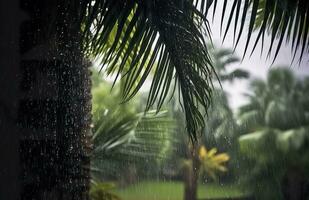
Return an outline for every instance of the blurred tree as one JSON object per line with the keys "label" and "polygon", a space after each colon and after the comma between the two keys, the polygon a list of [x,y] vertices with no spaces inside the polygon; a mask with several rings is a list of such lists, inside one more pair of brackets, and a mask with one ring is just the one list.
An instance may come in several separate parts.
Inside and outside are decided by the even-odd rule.
{"label": "blurred tree", "polygon": [[[232,109],[230,108],[226,92],[219,88],[219,85],[217,85],[213,93],[213,104],[209,108],[209,113],[205,125],[204,133],[206,138],[206,142],[207,146],[214,147],[218,147],[223,148],[222,150],[226,151],[233,143],[233,139],[238,138],[233,134],[237,134],[238,131],[234,130],[238,128]],[[210,55],[214,64],[214,67],[218,77],[221,82],[229,81],[233,81],[239,79],[245,79],[249,78],[249,74],[246,70],[238,69],[230,70],[229,68],[234,67],[230,65],[239,63],[240,59],[235,55],[232,49],[226,48],[218,48],[215,46],[210,46]]]}
{"label": "blurred tree", "polygon": [[278,68],[270,70],[266,81],[258,80],[253,81],[251,85],[252,89],[252,94],[248,94],[249,99],[249,103],[241,107],[239,113],[239,120],[245,134],[239,138],[239,140],[242,152],[247,158],[249,174],[245,173],[243,174],[247,179],[247,186],[251,186],[258,199],[284,199],[288,200],[305,199],[309,196],[308,192],[309,162],[308,163],[309,150],[308,146],[309,142],[309,109],[308,105],[309,87],[309,77],[302,80],[297,80],[289,69],[285,68]]}
{"label": "blurred tree", "polygon": [[[204,145],[210,148],[218,148],[222,152],[227,152],[232,158],[228,163],[229,173],[225,175],[225,180],[235,181],[238,164],[239,157],[238,150],[238,144],[237,140],[240,132],[238,124],[233,111],[229,105],[227,93],[221,89],[218,83],[213,93],[213,104],[209,107],[208,111],[209,111],[207,119],[205,122],[205,127],[203,131],[203,136],[206,138],[202,141]],[[216,48],[216,46],[211,46],[210,50],[210,54],[216,71],[219,78],[223,83],[228,81],[232,82],[232,81],[241,79],[245,79],[249,78],[249,74],[246,70],[235,68],[240,61],[240,60],[234,53],[232,49],[224,48]]]}

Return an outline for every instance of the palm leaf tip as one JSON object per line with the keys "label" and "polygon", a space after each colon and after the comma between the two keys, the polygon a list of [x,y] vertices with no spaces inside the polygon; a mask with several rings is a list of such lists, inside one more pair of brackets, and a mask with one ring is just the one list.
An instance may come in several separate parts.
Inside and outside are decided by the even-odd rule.
{"label": "palm leaf tip", "polygon": [[[259,41],[262,41],[262,45],[261,50],[263,50],[264,46],[265,33],[270,35],[270,39],[268,51],[268,58],[273,56],[273,63],[278,55],[284,39],[291,44],[291,48],[293,56],[292,62],[298,54],[300,63],[305,53],[309,53],[309,44],[308,40],[309,34],[309,1],[305,0],[237,0],[229,1],[225,0],[223,4],[223,8],[221,20],[221,30],[224,25],[225,27],[224,39],[229,29],[232,21],[235,21],[233,34],[236,39],[235,47],[238,45],[240,38],[244,31],[246,19],[248,19],[248,26],[246,43],[243,56],[245,56],[252,40],[255,40],[252,46],[251,56],[255,50]],[[206,8],[202,3],[201,7],[207,11],[211,6],[216,7],[218,0],[208,0]],[[252,34],[254,31],[258,31],[257,37],[253,39]],[[230,12],[226,12],[226,8],[231,7]],[[224,18],[228,19],[226,23]]]}

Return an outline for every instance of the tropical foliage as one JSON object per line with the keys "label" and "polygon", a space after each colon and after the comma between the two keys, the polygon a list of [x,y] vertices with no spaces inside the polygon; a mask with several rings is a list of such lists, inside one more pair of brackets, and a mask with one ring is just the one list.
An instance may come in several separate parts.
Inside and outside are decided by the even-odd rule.
{"label": "tropical foliage", "polygon": [[[120,104],[121,100],[120,91],[115,90],[114,93],[110,93],[110,88],[107,83],[102,81],[97,87],[93,89],[93,136],[92,138],[94,147],[92,157],[92,166],[93,178],[102,181],[102,175],[116,176],[121,176],[121,168],[126,166],[122,164],[137,163],[143,164],[148,163],[154,168],[169,154],[170,148],[170,143],[173,130],[172,120],[166,112],[161,112],[149,111],[145,113],[139,112],[136,108],[136,103],[132,102],[129,104]],[[117,85],[115,89],[119,88]]]}
{"label": "tropical foliage", "polygon": [[[203,126],[203,117],[198,108],[198,104],[208,108],[210,101],[211,84],[210,77],[212,70],[204,37],[208,33],[201,25],[201,23],[207,24],[205,18],[200,16],[198,10],[194,9],[192,2],[186,1],[181,2],[176,1],[96,1],[93,3],[85,1],[84,6],[86,17],[84,28],[85,32],[85,40],[87,44],[88,50],[91,54],[103,56],[102,63],[108,65],[110,71],[115,71],[114,68],[117,67],[116,80],[124,70],[125,65],[129,66],[128,70],[125,70],[124,97],[126,101],[134,96],[141,87],[152,68],[156,67],[151,88],[149,94],[148,102],[146,108],[148,109],[158,101],[157,105],[159,109],[169,93],[171,83],[175,81],[179,82],[178,86],[183,98],[186,103],[184,109],[186,114],[188,131],[194,135],[195,129],[199,126]],[[109,36],[114,33],[114,27],[116,27],[116,34],[111,46],[107,49],[106,46],[110,40]],[[119,64],[119,58],[122,58]]]}
{"label": "tropical foliage", "polygon": [[[293,185],[302,183],[308,175],[306,169],[309,165],[308,159],[309,153],[308,145],[309,139],[309,119],[308,94],[309,79],[297,80],[290,70],[277,68],[270,71],[266,81],[258,80],[253,81],[252,86],[253,93],[249,95],[249,103],[240,108],[239,119],[245,133],[239,140],[242,153],[249,159],[245,161],[250,164],[250,175],[246,176],[249,182],[257,184],[251,184],[252,188],[259,199],[271,198],[272,199],[282,199],[284,194],[290,196],[289,189]],[[304,192],[295,190],[292,195],[297,196],[299,200],[304,197]],[[303,178],[299,180],[290,177],[291,173]],[[283,181],[288,178],[287,182]]]}
{"label": "tropical foliage", "polygon": [[[212,89],[212,76],[214,72],[205,39],[211,37],[209,25],[206,16],[210,9],[215,13],[217,9],[218,0],[201,0],[197,1],[187,0],[155,0],[139,1],[85,0],[78,6],[81,17],[80,23],[82,28],[85,50],[90,55],[103,56],[102,65],[109,65],[109,71],[117,72],[116,80],[121,76],[125,77],[124,96],[126,100],[132,98],[140,88],[151,70],[155,71],[146,108],[150,109],[158,99],[157,107],[160,108],[167,97],[171,85],[177,86],[181,96],[181,101],[185,102],[184,109],[187,125],[188,133],[195,138],[197,130],[204,127],[203,114],[210,104]],[[275,52],[274,60],[278,53],[285,35],[287,40],[291,40],[295,52],[301,47],[301,57],[309,44],[307,40],[309,27],[307,16],[309,5],[306,0],[236,0],[232,1],[224,0],[222,14],[221,27],[227,19],[224,37],[230,29],[234,17],[234,35],[236,39],[235,46],[237,45],[244,31],[246,19],[249,19],[247,38],[244,54],[247,52],[252,33],[256,29],[260,29],[252,52],[260,39],[264,40],[265,33],[269,30],[271,34],[271,43],[269,49],[269,53],[273,50],[274,40],[279,36],[279,41]],[[226,11],[227,5],[230,1],[232,4],[230,12]],[[205,109],[197,109],[200,105]]]}

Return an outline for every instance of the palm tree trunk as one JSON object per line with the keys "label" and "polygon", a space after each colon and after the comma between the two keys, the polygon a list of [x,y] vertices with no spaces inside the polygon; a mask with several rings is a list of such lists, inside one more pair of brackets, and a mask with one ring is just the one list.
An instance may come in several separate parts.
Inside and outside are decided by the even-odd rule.
{"label": "palm tree trunk", "polygon": [[197,192],[198,180],[198,176],[200,165],[197,151],[198,149],[197,145],[193,145],[187,153],[189,156],[192,163],[185,166],[184,171],[184,186],[185,184],[184,193],[184,200],[196,200],[197,198]]}
{"label": "palm tree trunk", "polygon": [[284,197],[285,200],[307,200],[308,196],[308,188],[306,188],[306,180],[304,175],[302,172],[302,170],[296,167],[288,170],[284,181],[283,182],[282,186]]}
{"label": "palm tree trunk", "polygon": [[[90,162],[89,155],[90,128],[91,118],[90,74],[88,70],[89,64],[84,61],[80,46],[81,42],[79,34],[79,28],[75,23],[78,13],[74,12],[77,6],[73,4],[67,5],[62,1],[21,0],[21,7],[28,14],[28,19],[22,23],[20,44],[22,57],[21,66],[21,81],[20,88],[22,93],[19,103],[18,121],[21,130],[20,149],[22,193],[22,199],[33,199],[60,200],[65,199],[84,200],[88,199]],[[49,24],[53,24],[53,30],[49,30]]]}
{"label": "palm tree trunk", "polygon": [[197,198],[197,177],[194,172],[194,171],[191,167],[187,167],[185,170],[184,179],[185,183],[184,200],[196,200]]}

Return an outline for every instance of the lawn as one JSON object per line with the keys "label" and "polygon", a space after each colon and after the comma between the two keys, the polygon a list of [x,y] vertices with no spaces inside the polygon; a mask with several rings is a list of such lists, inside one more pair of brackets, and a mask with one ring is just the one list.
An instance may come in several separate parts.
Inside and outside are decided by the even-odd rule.
{"label": "lawn", "polygon": [[[126,188],[117,190],[116,193],[118,195],[124,200],[183,200],[183,182],[163,182],[145,181],[147,182],[142,182],[138,184],[127,187]],[[198,198],[201,199],[221,198],[225,198],[246,196],[246,193],[241,190],[238,186],[231,185],[206,184],[208,185],[200,185],[198,189]]]}

